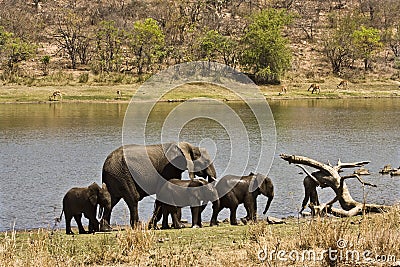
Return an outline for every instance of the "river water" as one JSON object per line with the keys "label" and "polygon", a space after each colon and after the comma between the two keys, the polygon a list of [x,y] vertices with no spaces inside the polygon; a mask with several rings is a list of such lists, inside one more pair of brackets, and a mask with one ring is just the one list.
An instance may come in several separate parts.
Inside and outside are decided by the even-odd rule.
{"label": "river water", "polygon": [[[232,121],[228,118],[223,122],[202,118],[189,121],[178,131],[179,138],[208,148],[214,158],[218,175],[227,174],[227,161],[236,166],[241,165],[243,173],[256,170],[267,171],[275,186],[275,198],[267,215],[279,217],[296,216],[303,197],[302,181],[304,176],[297,167],[288,164],[279,158],[280,153],[303,155],[325,162],[336,163],[339,158],[343,162],[370,160],[370,164],[366,165],[372,174],[363,178],[377,185],[377,188],[367,188],[364,193],[358,181],[348,180],[347,183],[354,198],[361,201],[365,195],[367,202],[382,204],[392,204],[400,201],[400,178],[379,175],[378,171],[388,162],[396,169],[400,164],[400,99],[367,99],[315,100],[283,100],[269,101],[276,127],[276,151],[272,150],[275,143],[268,148],[273,159],[272,167],[267,161],[260,169],[256,152],[262,139],[259,135],[258,123],[244,103],[226,103],[241,119]],[[28,229],[42,227],[51,228],[62,210],[62,198],[69,188],[77,186],[86,186],[94,182],[101,183],[102,164],[109,153],[122,144],[123,124],[127,104],[103,103],[57,103],[53,104],[0,104],[0,231],[12,229]],[[176,129],[164,128],[165,118],[179,103],[159,103],[150,115],[146,136],[148,143],[160,141],[160,129],[165,130],[164,140],[168,141],[177,140]],[[213,114],[224,114],[222,105],[203,102],[191,104],[188,112],[199,113],[211,108]],[[122,200],[113,211],[112,223],[127,224],[130,218],[125,204]],[[139,203],[139,216],[142,221],[150,218],[154,201],[153,197],[147,197]],[[246,140],[240,141],[225,126],[235,128],[241,122],[245,125]],[[329,201],[333,196],[330,189],[319,190],[322,201]],[[258,199],[258,214],[264,209],[266,198],[261,195]],[[211,209],[209,204],[202,219],[209,220]],[[182,216],[190,220],[189,209],[185,208]],[[219,220],[228,217],[228,210],[220,213]],[[237,213],[239,218],[246,214],[242,206]],[[240,124],[236,130],[240,139]],[[57,227],[65,227],[64,221]],[[176,122],[180,115],[174,114]],[[274,140],[272,134],[267,140]]]}

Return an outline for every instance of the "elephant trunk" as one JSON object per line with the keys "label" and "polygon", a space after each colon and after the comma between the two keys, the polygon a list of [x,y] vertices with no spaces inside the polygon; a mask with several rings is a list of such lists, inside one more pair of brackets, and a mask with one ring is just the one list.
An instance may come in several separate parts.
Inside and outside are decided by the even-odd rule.
{"label": "elephant trunk", "polygon": [[266,214],[269,208],[274,196],[272,195],[273,196],[269,196],[268,199],[265,209],[263,212],[264,216]]}
{"label": "elephant trunk", "polygon": [[207,169],[207,171],[208,181],[211,182],[215,181],[217,177],[216,172],[216,171],[213,164],[210,164]]}
{"label": "elephant trunk", "polygon": [[192,181],[195,177],[195,170],[193,161],[189,160],[187,160],[187,168],[189,173],[189,177]]}

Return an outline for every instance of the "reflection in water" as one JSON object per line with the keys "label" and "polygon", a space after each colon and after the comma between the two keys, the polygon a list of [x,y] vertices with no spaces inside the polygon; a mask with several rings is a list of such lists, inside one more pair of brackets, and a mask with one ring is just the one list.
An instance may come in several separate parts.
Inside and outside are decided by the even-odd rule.
{"label": "reflection in water", "polygon": [[[127,104],[75,104],[57,103],[55,104],[14,104],[0,105],[0,181],[0,230],[9,229],[15,220],[16,228],[52,227],[54,218],[60,215],[62,197],[68,189],[74,186],[86,186],[95,181],[100,183],[102,164],[109,153],[122,144],[122,125]],[[367,189],[367,201],[390,204],[400,200],[399,188],[400,179],[378,174],[378,170],[389,162],[395,167],[400,164],[400,137],[398,133],[400,122],[400,99],[394,99],[349,99],[347,100],[308,100],[270,101],[277,128],[277,150],[269,175],[275,184],[276,196],[270,207],[269,215],[281,217],[295,214],[301,203],[303,191],[302,182],[305,174],[299,174],[299,169],[279,159],[279,153],[298,154],[333,163],[340,158],[342,162],[349,161],[372,160],[366,167],[373,173],[364,180],[377,184],[378,188]],[[179,138],[196,144],[215,145],[215,165],[219,176],[224,174],[227,162],[231,157],[235,164],[246,162],[244,172],[253,171],[257,166],[257,152],[249,159],[245,158],[246,153],[230,154],[232,145],[245,151],[247,145],[240,142],[231,142],[232,138],[227,130],[217,121],[201,118],[188,121],[179,133]],[[162,103],[157,105],[151,114],[146,130],[148,142],[160,141],[160,132],[166,117],[180,103]],[[250,152],[256,150],[261,139],[255,118],[242,103],[228,103],[245,123],[245,127],[251,141],[249,145]],[[153,208],[153,198],[148,197],[139,203],[139,216],[143,221],[149,218]],[[129,215],[122,201],[113,212],[112,223],[127,223]],[[355,199],[362,200],[362,191],[356,180],[347,182]],[[221,112],[217,105],[212,106],[202,103],[193,105],[193,114],[198,109],[212,109],[216,113]],[[322,191],[322,201],[329,201],[333,195],[329,188]],[[259,196],[259,215],[265,205],[266,198]],[[166,133],[166,138],[177,139],[174,135],[174,129]],[[202,217],[208,220],[210,216],[210,204]],[[239,217],[244,216],[245,210],[241,207],[238,212]],[[220,214],[221,220],[229,215],[227,211]],[[185,208],[183,216],[188,218],[190,211]],[[228,119],[223,122],[229,125],[233,123]]]}

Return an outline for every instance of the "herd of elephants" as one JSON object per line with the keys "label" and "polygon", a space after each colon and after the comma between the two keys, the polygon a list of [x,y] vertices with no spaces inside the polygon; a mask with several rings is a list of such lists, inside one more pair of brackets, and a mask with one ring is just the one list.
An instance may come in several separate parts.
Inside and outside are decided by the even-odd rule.
{"label": "herd of elephants", "polygon": [[[94,183],[87,187],[81,188],[76,187],[69,190],[63,198],[63,211],[66,222],[66,234],[73,234],[71,227],[72,217],[76,221],[80,234],[91,233],[99,231],[111,231],[110,220],[113,207],[122,199],[126,202],[130,213],[130,223],[133,228],[139,223],[138,209],[138,202],[147,196],[157,194],[152,218],[149,223],[149,228],[157,229],[157,222],[162,219],[162,229],[170,228],[168,221],[168,215],[172,216],[172,227],[177,228],[185,227],[181,222],[181,207],[190,206],[192,219],[192,227],[202,227],[202,221],[201,214],[208,202],[212,202],[213,213],[210,222],[211,226],[218,225],[217,217],[220,211],[225,208],[230,209],[230,224],[237,225],[236,210],[239,204],[244,204],[247,214],[243,222],[256,220],[257,203],[256,199],[261,193],[268,198],[263,214],[267,212],[274,196],[274,188],[271,180],[264,175],[251,173],[246,176],[227,175],[218,179],[213,163],[206,149],[198,147],[186,142],[175,142],[162,144],[148,145],[128,145],[122,146],[110,153],[104,163],[102,171],[102,187]],[[82,214],[89,220],[88,232],[85,230],[81,222]],[[187,170],[190,180],[182,180],[182,173]],[[100,222],[96,219],[97,208],[99,204],[99,212]]]}

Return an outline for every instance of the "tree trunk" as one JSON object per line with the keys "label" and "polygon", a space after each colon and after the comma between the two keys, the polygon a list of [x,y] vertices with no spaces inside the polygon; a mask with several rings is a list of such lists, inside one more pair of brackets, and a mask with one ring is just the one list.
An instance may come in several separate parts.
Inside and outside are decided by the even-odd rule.
{"label": "tree trunk", "polygon": [[[320,170],[313,175],[309,173],[302,166],[302,169],[306,171],[307,175],[319,183],[320,186],[332,188],[336,195],[336,196],[333,200],[326,204],[321,205],[320,209],[325,209],[330,213],[339,216],[343,216],[347,217],[362,214],[362,212],[381,212],[391,207],[388,206],[371,204],[367,204],[355,201],[352,197],[344,180],[350,178],[357,178],[363,185],[374,186],[374,185],[365,182],[357,175],[353,175],[342,177],[338,173],[341,168],[359,167],[370,162],[367,161],[351,163],[342,163],[339,161],[337,166],[331,166],[306,157],[293,155],[281,154],[280,157],[291,164],[291,163],[305,165]],[[331,208],[331,206],[334,202],[338,201],[342,209]]]}

